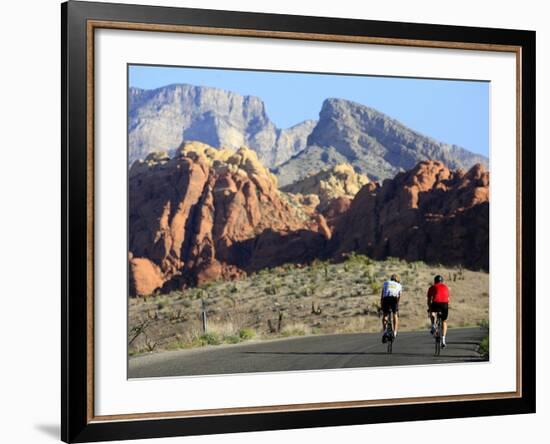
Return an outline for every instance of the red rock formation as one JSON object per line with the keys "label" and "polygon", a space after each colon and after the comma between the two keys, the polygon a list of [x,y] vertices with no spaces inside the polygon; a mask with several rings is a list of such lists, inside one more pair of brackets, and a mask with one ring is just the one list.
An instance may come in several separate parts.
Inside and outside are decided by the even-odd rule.
{"label": "red rock formation", "polygon": [[433,263],[458,264],[471,268],[488,270],[489,264],[489,173],[479,164],[466,173],[461,170],[451,171],[440,162],[434,161],[420,162],[414,169],[382,182],[382,186],[372,183],[365,185],[355,197],[348,211],[342,216],[333,232],[329,250],[337,256],[350,251],[358,251],[376,259],[392,256],[410,260],[421,260]]}
{"label": "red rock formation", "polygon": [[199,284],[220,278],[231,279],[245,273],[290,262],[306,263],[317,257],[340,256],[353,250],[380,259],[390,256],[436,263],[459,264],[466,267],[488,269],[489,211],[489,174],[482,166],[474,166],[469,172],[448,170],[441,162],[430,161],[422,162],[412,169],[380,184],[372,182],[364,186],[352,201],[345,197],[333,199],[321,215],[316,211],[318,199],[279,192],[273,175],[258,162],[254,152],[244,148],[237,151],[217,150],[199,143],[185,144],[171,160],[164,154],[152,154],[144,161],[135,162],[129,173],[129,282],[131,294],[145,294]]}
{"label": "red rock formation", "polygon": [[223,278],[233,278],[248,270],[280,264],[285,262],[310,260],[321,253],[330,232],[323,217],[307,210],[278,191],[275,177],[257,161],[256,153],[243,147],[237,151],[215,149],[195,142],[183,145],[171,160],[164,154],[150,154],[145,161],[137,161],[129,172],[129,248],[131,253],[130,288],[133,294],[147,294],[163,286],[167,289]]}
{"label": "red rock formation", "polygon": [[130,258],[130,290],[131,294],[149,294],[164,284],[164,277],[159,267],[148,259],[144,258]]}
{"label": "red rock formation", "polygon": [[343,197],[338,197],[330,201],[327,206],[322,212],[322,213],[326,220],[329,227],[333,230],[341,216],[346,213],[350,206],[352,201],[350,198],[342,196]]}

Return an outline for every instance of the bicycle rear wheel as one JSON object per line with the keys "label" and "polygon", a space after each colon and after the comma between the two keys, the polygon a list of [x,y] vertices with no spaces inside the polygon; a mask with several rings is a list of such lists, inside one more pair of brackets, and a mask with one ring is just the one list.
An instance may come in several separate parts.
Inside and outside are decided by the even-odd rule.
{"label": "bicycle rear wheel", "polygon": [[392,353],[392,349],[394,337],[393,332],[393,326],[391,320],[392,319],[388,319],[387,332],[387,353],[391,354]]}
{"label": "bicycle rear wheel", "polygon": [[441,318],[439,312],[438,314],[436,323],[435,340],[435,356],[439,356],[441,351],[441,339],[442,331]]}

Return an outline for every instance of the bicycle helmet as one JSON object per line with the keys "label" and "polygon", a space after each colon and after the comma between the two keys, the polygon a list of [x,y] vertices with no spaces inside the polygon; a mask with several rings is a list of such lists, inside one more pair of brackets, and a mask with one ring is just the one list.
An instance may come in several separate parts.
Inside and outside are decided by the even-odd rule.
{"label": "bicycle helmet", "polygon": [[434,278],[434,283],[442,283],[444,279],[443,278],[441,275],[436,275]]}
{"label": "bicycle helmet", "polygon": [[392,274],[390,278],[390,280],[395,281],[393,282],[398,282],[399,284],[400,280],[400,276],[397,274]]}

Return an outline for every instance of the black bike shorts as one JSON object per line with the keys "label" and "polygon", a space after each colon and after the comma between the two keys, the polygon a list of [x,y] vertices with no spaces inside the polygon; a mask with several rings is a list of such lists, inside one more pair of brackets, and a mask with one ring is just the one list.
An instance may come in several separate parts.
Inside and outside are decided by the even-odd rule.
{"label": "black bike shorts", "polygon": [[388,314],[391,312],[398,313],[399,309],[398,305],[399,299],[396,297],[391,296],[387,296],[382,298],[382,309],[384,314]]}
{"label": "black bike shorts", "polygon": [[430,309],[431,313],[434,313],[441,312],[441,317],[443,321],[447,320],[448,316],[448,303],[431,302]]}

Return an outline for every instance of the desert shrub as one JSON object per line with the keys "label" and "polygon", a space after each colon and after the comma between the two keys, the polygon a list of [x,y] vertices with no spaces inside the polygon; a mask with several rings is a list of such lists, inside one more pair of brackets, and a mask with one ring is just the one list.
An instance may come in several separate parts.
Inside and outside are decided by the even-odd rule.
{"label": "desert shrub", "polygon": [[398,264],[402,261],[399,258],[395,257],[388,256],[386,259],[386,262],[393,265]]}
{"label": "desert shrub", "polygon": [[281,268],[287,272],[288,272],[292,271],[295,267],[295,265],[291,263],[288,263],[281,266]]}
{"label": "desert shrub", "polygon": [[364,279],[365,279],[367,283],[371,283],[373,280],[373,274],[372,269],[373,268],[369,267],[367,268],[366,268],[362,275]]}
{"label": "desert shrub", "polygon": [[481,356],[488,359],[489,357],[489,337],[485,336],[481,341],[478,348],[478,351]]}
{"label": "desert shrub", "polygon": [[206,298],[207,294],[207,293],[204,289],[198,288],[195,288],[188,290],[188,295],[190,299],[202,299]]}
{"label": "desert shrub", "polygon": [[255,337],[256,333],[252,328],[243,328],[239,330],[238,335],[241,340],[247,340],[251,339]]}
{"label": "desert shrub", "polygon": [[487,319],[481,319],[483,320],[479,321],[478,325],[480,328],[487,329],[488,331],[489,327],[489,320]]}
{"label": "desert shrub", "polygon": [[271,274],[270,273],[271,270],[267,268],[263,268],[265,269],[261,269],[258,273],[257,271],[257,275],[263,278],[267,277]]}
{"label": "desert shrub", "polygon": [[215,332],[209,332],[202,334],[199,338],[200,342],[204,345],[218,345],[222,343],[220,336]]}
{"label": "desert shrub", "polygon": [[357,252],[352,252],[348,255],[347,262],[348,262],[352,264],[362,265],[366,266],[371,265],[372,261],[368,256],[356,253]]}
{"label": "desert shrub", "polygon": [[381,284],[379,282],[375,281],[374,281],[370,283],[371,287],[372,293],[376,294],[380,292],[381,288]]}
{"label": "desert shrub", "polygon": [[235,335],[232,335],[224,337],[224,342],[231,344],[235,344],[240,342],[241,340],[241,338],[239,336]]}

